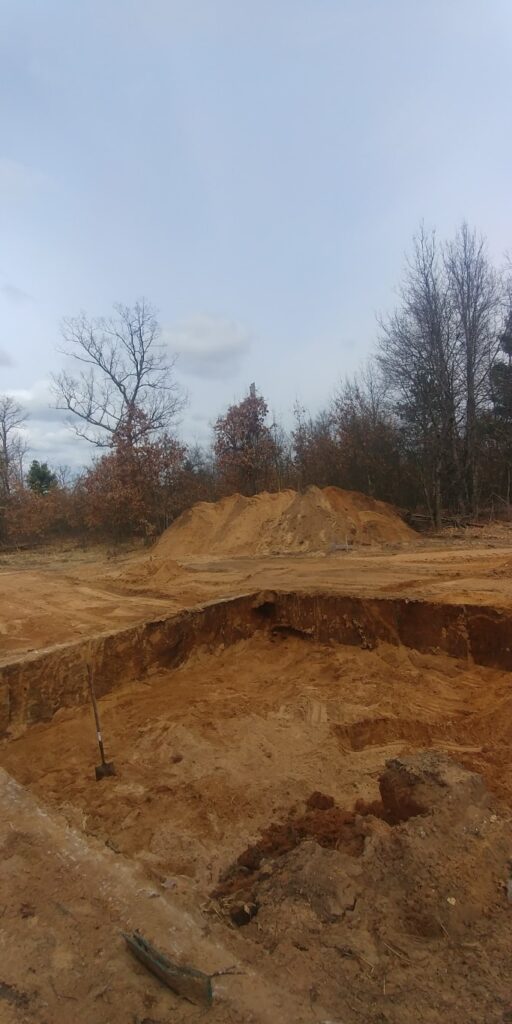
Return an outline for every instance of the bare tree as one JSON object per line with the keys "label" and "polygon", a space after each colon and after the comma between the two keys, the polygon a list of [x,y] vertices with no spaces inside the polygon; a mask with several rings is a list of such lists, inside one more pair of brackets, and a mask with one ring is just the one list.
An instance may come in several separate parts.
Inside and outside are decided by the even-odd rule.
{"label": "bare tree", "polygon": [[146,423],[145,432],[149,436],[165,431],[183,407],[184,399],[174,375],[175,359],[167,354],[161,340],[161,333],[154,308],[143,299],[131,307],[120,305],[114,307],[115,315],[110,318],[89,319],[85,314],[64,321],[62,328],[64,343],[63,353],[74,359],[79,366],[76,374],[63,371],[52,379],[57,408],[71,412],[73,426],[77,435],[98,446],[109,446],[121,422],[132,419],[136,413],[142,414],[138,421]]}
{"label": "bare tree", "polygon": [[449,290],[456,322],[459,369],[464,397],[464,476],[468,506],[474,513],[478,509],[478,472],[479,468],[477,430],[479,415],[489,399],[489,385],[490,373],[499,349],[499,331],[504,305],[504,289],[502,281],[488,259],[485,240],[463,223],[454,240],[445,248],[445,264]]}
{"label": "bare tree", "polygon": [[363,491],[371,496],[395,502],[399,496],[402,472],[401,445],[401,433],[387,396],[383,379],[375,363],[368,362],[358,375],[339,384],[331,402],[331,414],[338,451],[338,464],[343,487]]}
{"label": "bare tree", "polygon": [[331,485],[343,486],[344,482],[340,465],[339,448],[336,429],[336,424],[331,406],[313,416],[297,401],[294,408],[295,424],[291,435],[294,457],[294,464],[298,487],[301,489],[313,484],[323,487]]}
{"label": "bare tree", "polygon": [[26,444],[20,430],[27,419],[27,415],[15,399],[7,395],[0,395],[0,493],[5,495],[10,493],[13,480],[23,478],[23,457],[27,450]]}
{"label": "bare tree", "polygon": [[58,485],[61,489],[65,490],[71,487],[73,482],[74,476],[75,475],[72,467],[67,464],[61,464],[55,468],[55,474],[57,479]]}
{"label": "bare tree", "polygon": [[460,413],[460,398],[457,373],[457,337],[454,328],[452,305],[440,250],[434,233],[428,235],[422,227],[414,242],[413,256],[409,261],[400,294],[401,305],[387,320],[381,321],[381,333],[379,361],[385,382],[395,396],[395,409],[400,417],[411,446],[419,459],[427,501],[436,525],[440,526],[444,489],[451,488],[453,502],[461,503],[461,486],[458,447],[458,417]]}

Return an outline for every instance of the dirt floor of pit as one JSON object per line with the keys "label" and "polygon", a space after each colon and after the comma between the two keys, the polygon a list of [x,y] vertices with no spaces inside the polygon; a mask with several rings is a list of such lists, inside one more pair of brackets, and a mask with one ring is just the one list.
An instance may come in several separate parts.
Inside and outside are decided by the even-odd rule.
{"label": "dirt floor of pit", "polygon": [[420,654],[407,648],[382,645],[371,652],[343,646],[326,646],[294,637],[257,634],[220,651],[197,650],[180,668],[131,684],[101,700],[101,717],[109,755],[116,763],[119,776],[97,787],[91,780],[97,755],[90,708],[61,710],[50,723],[32,726],[21,738],[0,746],[0,764],[20,782],[66,815],[70,822],[129,856],[141,859],[159,878],[170,878],[179,890],[206,893],[222,869],[267,821],[283,815],[317,789],[329,792],[343,806],[350,807],[357,798],[374,799],[377,777],[388,756],[436,746],[484,775],[491,790],[512,802],[512,757],[509,744],[512,721],[512,694],[508,672],[475,667],[446,657]]}
{"label": "dirt floor of pit", "polygon": [[[39,977],[3,991],[10,997],[29,992],[49,995],[50,977],[62,997],[59,1015],[30,1016],[31,1002],[14,1006],[12,1020],[62,1020],[119,1021],[128,1019],[128,1001],[116,993],[128,967],[118,947],[105,974],[103,936],[127,917],[167,943],[161,922],[154,922],[154,901],[168,917],[192,914],[203,943],[188,941],[198,967],[206,952],[215,967],[239,961],[266,984],[248,980],[252,1011],[217,1010],[213,1020],[260,1021],[262,991],[298,998],[296,1008],[274,1005],[275,1020],[310,1023],[325,1020],[355,1024],[410,1024],[411,1018],[430,1024],[508,1020],[510,905],[505,897],[512,836],[508,808],[512,799],[512,760],[509,747],[512,707],[509,674],[385,645],[369,651],[262,633],[221,650],[197,649],[181,667],[126,686],[100,701],[107,755],[116,762],[118,776],[96,784],[93,770],[98,758],[90,709],[60,711],[50,723],[31,727],[21,738],[1,744],[0,764],[63,823],[51,843],[31,839],[31,825],[10,805],[3,825],[5,878],[13,871],[13,894],[6,903],[9,934],[34,957]],[[442,780],[443,813],[433,819],[415,816],[393,826],[365,812],[379,801],[379,779],[386,762],[432,746],[481,772],[492,793],[490,802],[478,778],[461,776],[461,792]],[[233,893],[249,923],[237,929],[231,919],[232,904],[217,897],[219,882],[234,865],[243,873],[251,870],[246,852],[273,823],[296,831],[314,792],[315,828],[297,844],[264,856],[248,892]],[[139,1021],[198,1020],[201,1012],[164,999],[142,976],[127,990],[137,1006],[149,996]],[[334,802],[344,823],[357,823],[357,844],[323,843]],[[66,825],[93,844],[92,851],[68,855]],[[97,856],[103,857],[94,914],[87,909]],[[45,945],[45,918],[49,888],[53,895],[51,957]],[[121,899],[116,874],[141,871]],[[128,909],[131,891],[146,898],[149,908]],[[366,809],[362,820],[348,814],[362,803]],[[84,975],[74,1003],[70,1002],[83,964]],[[209,936],[222,957],[203,946]],[[94,985],[93,960],[101,976]]]}
{"label": "dirt floor of pit", "polygon": [[[3,1024],[117,1024],[190,1024],[204,1018],[205,1010],[174,995],[131,957],[122,934],[139,930],[178,963],[194,963],[210,974],[224,970],[241,956],[235,936],[228,933],[229,945],[225,945],[226,929],[184,910],[162,886],[157,891],[140,866],[119,857],[110,849],[70,828],[61,816],[50,812],[0,769],[0,1019]],[[247,967],[245,971],[213,977],[214,1003],[206,1012],[212,1024],[238,1024],[242,1021],[273,1024],[277,1017],[287,1024],[300,1020],[300,1004],[291,993],[282,993]]]}
{"label": "dirt floor of pit", "polygon": [[216,599],[264,589],[295,589],[370,596],[405,596],[448,603],[482,603],[505,607],[512,606],[512,526],[497,524],[479,530],[450,532],[443,538],[419,538],[402,547],[378,546],[325,555],[212,559],[178,562],[158,557],[155,549],[112,556],[103,549],[84,551],[71,547],[0,555],[0,662],[11,655],[35,651],[69,640],[83,638]]}

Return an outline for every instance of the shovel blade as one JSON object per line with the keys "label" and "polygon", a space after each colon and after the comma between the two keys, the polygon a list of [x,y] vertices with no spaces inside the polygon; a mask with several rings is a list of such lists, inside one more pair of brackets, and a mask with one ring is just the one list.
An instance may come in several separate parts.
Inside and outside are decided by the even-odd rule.
{"label": "shovel blade", "polygon": [[116,776],[116,771],[115,766],[113,762],[105,762],[95,767],[95,773],[96,781],[99,781],[106,777],[111,776]]}

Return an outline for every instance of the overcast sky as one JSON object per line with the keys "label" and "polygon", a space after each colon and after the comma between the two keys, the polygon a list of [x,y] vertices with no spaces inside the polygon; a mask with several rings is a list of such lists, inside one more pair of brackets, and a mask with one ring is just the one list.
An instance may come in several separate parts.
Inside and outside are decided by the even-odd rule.
{"label": "overcast sky", "polygon": [[297,397],[315,410],[328,398],[338,378],[355,370],[376,343],[375,313],[392,307],[406,249],[420,220],[449,235],[463,218],[484,231],[497,261],[512,247],[511,173],[512,169],[511,92],[512,2],[506,0],[75,0],[0,0],[0,392],[17,392],[31,411],[32,457],[77,465],[88,457],[48,404],[48,376],[63,364],[58,349],[60,320],[83,309],[92,315],[107,314],[115,301],[129,304],[143,295],[156,305],[170,347],[180,351],[179,376],[191,399],[180,429],[187,440],[207,440],[209,422],[254,381],[277,414],[287,418]]}

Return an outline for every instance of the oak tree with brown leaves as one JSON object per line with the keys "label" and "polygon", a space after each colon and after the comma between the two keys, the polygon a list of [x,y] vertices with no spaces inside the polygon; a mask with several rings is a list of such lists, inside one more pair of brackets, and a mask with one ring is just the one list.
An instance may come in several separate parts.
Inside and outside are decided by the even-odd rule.
{"label": "oak tree with brown leaves", "polygon": [[256,394],[255,386],[251,385],[250,394],[239,403],[230,406],[225,414],[217,419],[214,428],[214,453],[218,472],[224,489],[228,492],[236,491],[249,496],[269,488],[275,475],[278,445],[267,422],[268,407],[263,397]]}
{"label": "oak tree with brown leaves", "polygon": [[150,537],[158,534],[167,527],[179,509],[181,477],[186,450],[176,439],[165,434],[153,441],[148,434],[145,414],[139,411],[121,421],[112,438],[111,451],[96,461],[91,469],[86,472],[81,482],[85,524],[99,533],[106,533],[118,539],[134,535]]}

